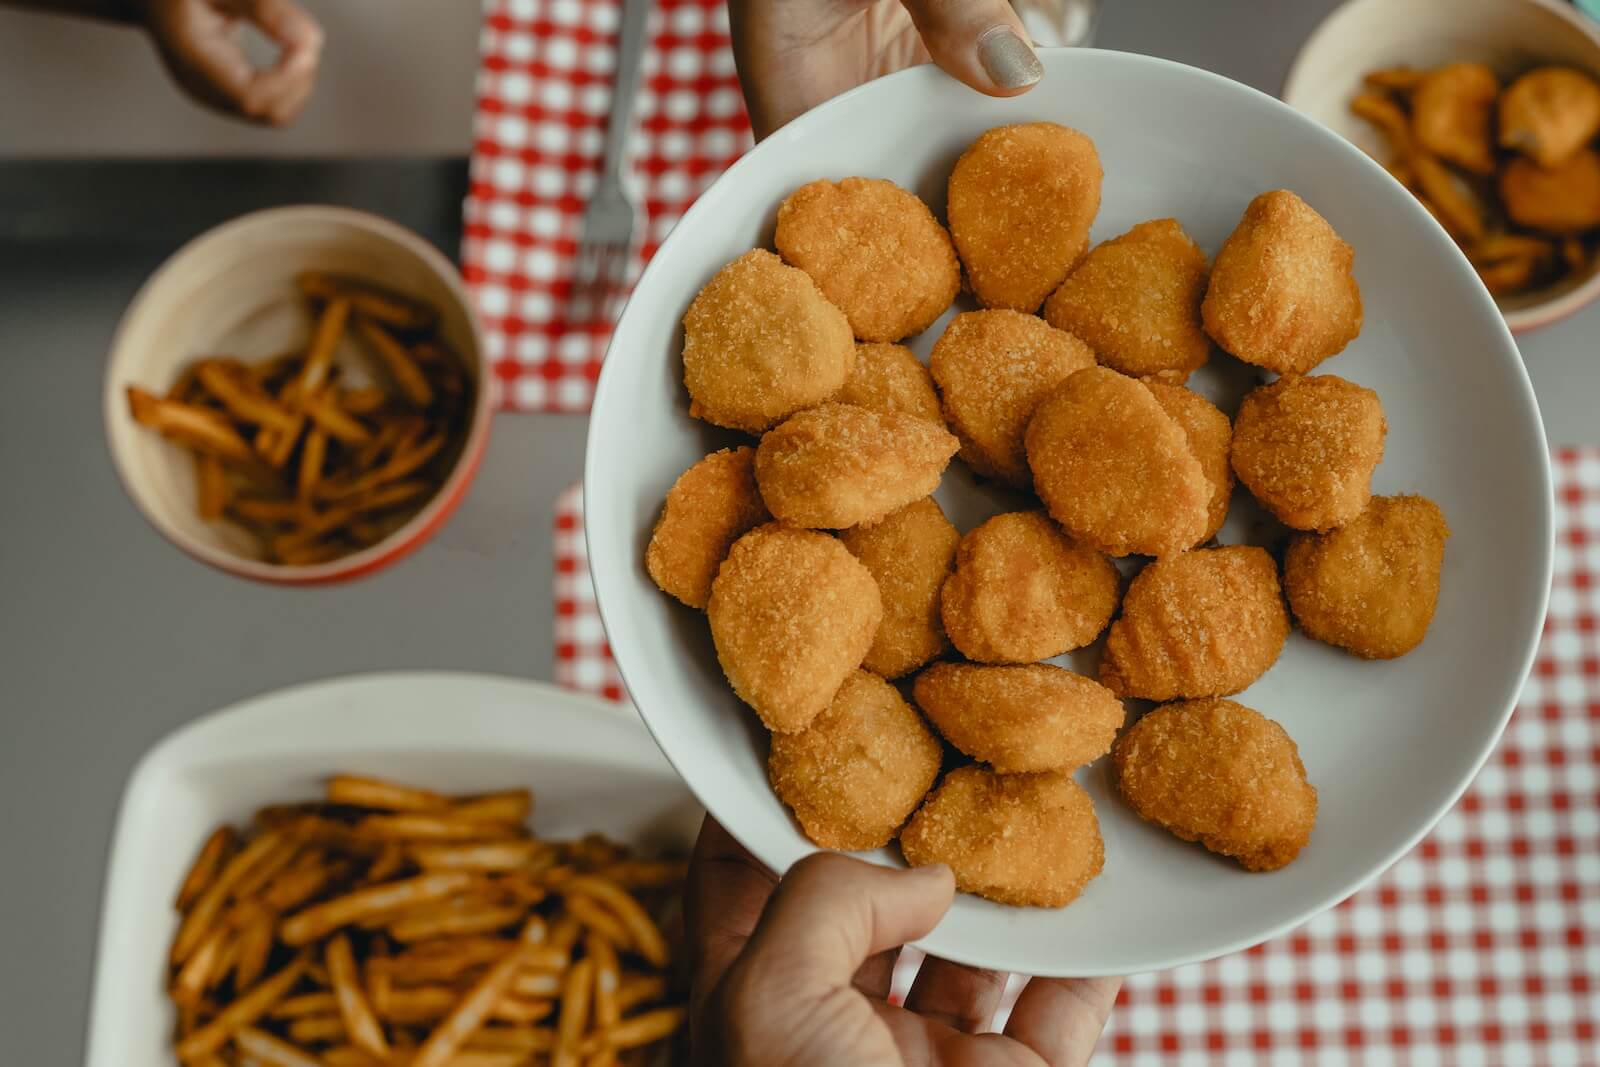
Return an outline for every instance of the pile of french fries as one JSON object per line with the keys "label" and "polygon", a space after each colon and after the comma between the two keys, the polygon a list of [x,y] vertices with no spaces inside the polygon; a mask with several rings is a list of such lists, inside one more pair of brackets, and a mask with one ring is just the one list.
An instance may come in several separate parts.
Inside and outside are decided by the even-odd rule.
{"label": "pile of french fries", "polygon": [[679,903],[684,867],[680,860],[641,860],[598,835],[567,842],[540,840],[524,829],[534,798],[526,789],[459,798],[361,776],[331,778],[323,802],[263,808],[243,834],[225,825],[208,837],[176,896],[181,920],[170,951],[170,996],[177,1008],[176,1055],[184,1067],[523,1067],[639,1067],[656,1062],[685,1019],[681,996],[668,976],[673,950],[661,923]]}
{"label": "pile of french fries", "polygon": [[[223,356],[203,358],[188,366],[164,397],[131,385],[127,391],[132,417],[195,453],[198,513],[207,521],[225,519],[254,532],[264,559],[292,566],[325,562],[375,544],[401,525],[433,496],[454,463],[473,405],[473,381],[457,357],[437,336],[435,311],[422,303],[348,278],[307,272],[296,279],[316,318],[307,347],[254,363]],[[373,364],[375,386],[350,384],[334,356],[346,334],[353,334]]]}

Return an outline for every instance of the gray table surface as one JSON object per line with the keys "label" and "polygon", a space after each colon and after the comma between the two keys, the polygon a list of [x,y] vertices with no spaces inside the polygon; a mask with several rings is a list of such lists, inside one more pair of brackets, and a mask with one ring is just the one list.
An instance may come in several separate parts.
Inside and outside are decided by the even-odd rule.
{"label": "gray table surface", "polygon": [[[107,459],[99,415],[102,360],[118,315],[144,276],[186,236],[234,211],[292,199],[344,200],[395,215],[453,251],[460,164],[420,162],[330,171],[311,169],[201,174],[182,197],[171,193],[176,170],[155,171],[129,184],[79,172],[69,181],[50,171],[0,169],[0,334],[6,391],[0,401],[0,633],[6,695],[0,699],[0,1033],[7,1035],[0,1061],[35,1067],[80,1061],[104,864],[120,789],[139,755],[173,728],[238,699],[308,679],[392,668],[452,668],[548,678],[551,672],[551,513],[556,493],[579,477],[586,419],[572,415],[500,418],[482,472],[460,513],[418,555],[370,580],[327,590],[279,590],[232,580],[187,560],[143,523],[121,490]],[[1101,45],[1173,57],[1275,92],[1297,47],[1334,0],[1110,0],[1100,28]],[[1600,442],[1600,366],[1589,342],[1600,322],[1596,309],[1522,342],[1553,443]],[[41,173],[55,191],[76,181],[100,194],[75,214],[38,190]],[[17,210],[31,185],[35,210]],[[139,196],[140,181],[164,212]]]}

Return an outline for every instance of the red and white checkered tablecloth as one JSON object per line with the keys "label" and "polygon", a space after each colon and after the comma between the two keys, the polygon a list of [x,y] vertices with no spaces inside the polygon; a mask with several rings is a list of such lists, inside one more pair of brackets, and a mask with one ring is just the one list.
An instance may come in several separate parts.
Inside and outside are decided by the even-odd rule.
{"label": "red and white checkered tablecloth", "polygon": [[[610,331],[609,324],[572,327],[565,312],[583,209],[595,184],[611,92],[621,0],[485,0],[469,193],[464,208],[463,272],[482,319],[496,407],[523,412],[588,412]],[[750,146],[751,138],[729,45],[726,7],[722,0],[654,0],[630,154],[632,175],[641,210],[634,278],[679,217],[707,185]]]}
{"label": "red and white checkered tablecloth", "polygon": [[[1553,589],[1539,656],[1503,740],[1466,795],[1423,842],[1371,886],[1287,935],[1222,959],[1128,979],[1094,1062],[1117,1067],[1282,1063],[1594,1067],[1600,1063],[1600,626],[1600,448],[1556,450],[1557,533]],[[555,537],[556,675],[560,683],[621,700],[623,691],[596,613],[583,547],[581,491],[574,486],[558,500]]]}

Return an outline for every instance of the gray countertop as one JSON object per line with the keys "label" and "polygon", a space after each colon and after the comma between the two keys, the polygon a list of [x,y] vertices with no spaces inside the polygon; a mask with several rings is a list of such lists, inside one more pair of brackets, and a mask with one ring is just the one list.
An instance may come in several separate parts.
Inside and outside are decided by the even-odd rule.
{"label": "gray countertop", "polygon": [[[187,560],[143,523],[123,493],[107,460],[99,415],[102,362],[117,317],[143,278],[186,236],[235,212],[286,200],[344,201],[391,214],[454,251],[462,163],[421,161],[304,166],[233,163],[208,172],[169,165],[106,173],[8,165],[0,175],[0,356],[7,371],[0,429],[0,591],[6,691],[0,716],[0,1000],[5,1062],[41,1067],[80,1061],[105,856],[120,789],[140,753],[173,728],[235,700],[309,678],[393,668],[452,668],[548,678],[551,670],[550,524],[554,496],[579,477],[586,420],[569,416],[506,417],[498,420],[483,470],[459,514],[419,554],[373,578],[334,589],[281,590],[233,580]],[[1296,48],[1333,0],[1289,4],[1255,0],[1109,0],[1098,36],[1102,45],[1176,57],[1275,92]],[[1600,443],[1600,364],[1587,341],[1600,324],[1598,308],[1521,342],[1554,443]],[[86,191],[74,201],[59,194],[75,182]]]}

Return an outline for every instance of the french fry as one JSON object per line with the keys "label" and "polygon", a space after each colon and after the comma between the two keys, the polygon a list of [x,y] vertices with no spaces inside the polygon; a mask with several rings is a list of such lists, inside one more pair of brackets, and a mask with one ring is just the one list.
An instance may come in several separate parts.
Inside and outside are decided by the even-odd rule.
{"label": "french fry", "polygon": [[305,400],[301,405],[302,409],[317,427],[329,436],[347,445],[362,445],[372,440],[372,432],[340,404],[332,389],[325,389],[320,393]]}
{"label": "french fry", "polygon": [[548,938],[548,947],[568,955],[583,935],[584,927],[572,914],[561,914],[550,926]]}
{"label": "french fry", "polygon": [[305,272],[298,277],[297,284],[305,295],[319,300],[347,299],[355,311],[368,318],[403,331],[430,329],[437,317],[427,305],[360,281],[320,272]]}
{"label": "french fry", "polygon": [[1589,262],[1589,252],[1582,239],[1577,237],[1567,237],[1562,241],[1561,250],[1562,261],[1568,270],[1573,273],[1578,273],[1585,270]]}
{"label": "french fry", "polygon": [[208,453],[197,453],[195,459],[196,468],[197,508],[200,517],[207,521],[213,521],[222,517],[231,494],[222,460],[216,456]]}
{"label": "french fry", "polygon": [[1407,94],[1415,90],[1427,73],[1405,66],[1374,70],[1363,76],[1364,83],[1370,88]]}
{"label": "french fry", "polygon": [[448,799],[441,794],[376,778],[341,773],[330,778],[326,786],[326,799],[329,804],[396,811],[423,811],[447,807]]}
{"label": "french fry", "polygon": [[522,824],[528,819],[533,809],[534,798],[530,789],[517,789],[461,799],[451,807],[450,814],[457,818],[471,821]]}
{"label": "french fry", "polygon": [[375,1060],[365,1052],[352,1045],[340,1045],[325,1049],[319,1057],[327,1067],[386,1067],[385,1061]]}
{"label": "french fry", "polygon": [[226,927],[219,926],[211,930],[178,972],[169,993],[176,1004],[186,1006],[197,1005],[206,991],[212,984],[217,971],[224,944],[229,932]]}
{"label": "french fry", "polygon": [[632,948],[633,940],[629,931],[622,921],[607,908],[592,898],[568,895],[565,901],[568,914],[574,917],[588,930],[599,934],[615,945],[625,948]]}
{"label": "french fry", "polygon": [[274,1019],[289,1019],[317,1015],[329,1015],[338,1013],[338,1002],[333,992],[319,991],[286,997],[271,1008],[267,1016]]}
{"label": "french fry", "polygon": [[300,399],[308,398],[319,392],[327,381],[333,365],[333,359],[340,337],[344,331],[351,307],[350,299],[341,295],[328,300],[316,322],[305,360],[295,381]]}
{"label": "french fry", "polygon": [[374,387],[358,388],[340,390],[337,395],[337,404],[349,416],[371,416],[382,410],[388,402],[387,394],[381,389]]}
{"label": "french fry", "polygon": [[593,959],[585,958],[574,964],[567,974],[561,997],[561,1007],[557,1025],[557,1043],[552,1067],[570,1067],[578,1063],[584,1035],[589,1025],[590,1008],[593,991],[594,963]]}
{"label": "french fry", "polygon": [[279,875],[262,890],[261,899],[270,910],[281,913],[293,910],[349,874],[351,868],[349,864],[319,860],[311,863],[300,865]]}
{"label": "french fry", "polygon": [[614,883],[594,876],[583,875],[574,878],[563,884],[562,889],[570,904],[574,894],[591,898],[602,904],[619,919],[627,931],[631,947],[655,967],[665,967],[669,960],[667,944],[660,930],[631,894]]}
{"label": "french fry", "polygon": [[411,1067],[443,1067],[454,1062],[453,1058],[462,1045],[486,1022],[496,1003],[502,998],[524,961],[525,945],[520,942],[472,986],[448,1016],[433,1029],[411,1062]]}
{"label": "french fry", "polygon": [[223,861],[237,847],[237,834],[231,826],[224,825],[217,828],[205,841],[181,884],[174,906],[181,911],[187,909],[213,881]]}
{"label": "french fry", "polygon": [[551,1051],[555,1048],[556,1034],[552,1027],[512,1027],[486,1026],[473,1036],[466,1047],[472,1051],[490,1051],[519,1052],[525,1055]]}
{"label": "french fry", "polygon": [[1386,138],[1393,153],[1399,158],[1409,157],[1414,148],[1409,120],[1403,110],[1386,94],[1369,92],[1360,94],[1353,98],[1350,104],[1351,113],[1375,125]]}
{"label": "french fry", "polygon": [[532,838],[476,844],[454,845],[410,845],[409,852],[414,861],[425,870],[438,870],[447,869],[481,871],[509,871],[525,867],[542,852],[548,852],[550,847]]}
{"label": "french fry", "polygon": [[1492,294],[1503,295],[1528,288],[1535,278],[1540,263],[1536,258],[1525,257],[1505,258],[1492,263],[1475,265],[1481,279]]}
{"label": "french fry", "polygon": [[528,970],[518,975],[513,983],[512,990],[516,995],[533,999],[556,997],[560,995],[563,985],[563,977],[559,970]]}
{"label": "french fry", "polygon": [[596,871],[597,875],[627,889],[656,889],[681,884],[686,876],[687,866],[686,861],[666,860],[625,860]]}
{"label": "french fry", "polygon": [[[504,940],[497,938],[458,938],[428,943],[386,960],[380,972],[394,982],[406,985],[417,985],[432,982],[454,980],[465,972],[500,958],[506,951]],[[443,946],[433,951],[427,951],[432,945]]]}
{"label": "french fry", "polygon": [[135,420],[195,450],[243,463],[250,463],[255,457],[247,442],[221,414],[200,406],[172,401],[157,397],[135,386],[128,386],[127,391],[131,414]]}
{"label": "french fry", "polygon": [[527,913],[522,905],[454,910],[441,910],[403,918],[391,923],[388,928],[390,936],[401,943],[414,942],[436,937],[485,933],[515,925]]}
{"label": "french fry", "polygon": [[212,1019],[178,1042],[175,1052],[180,1060],[186,1061],[217,1052],[234,1035],[260,1018],[298,982],[307,969],[307,958],[303,954],[289,962],[277,972],[228,1004]]}
{"label": "french fry", "polygon": [[297,486],[297,499],[309,505],[313,499],[322,476],[327,454],[328,436],[321,428],[314,428],[307,433],[301,452]]}
{"label": "french fry", "polygon": [[347,936],[340,934],[328,942],[324,955],[324,960],[339,1006],[339,1015],[352,1043],[381,1060],[388,1059],[390,1048],[382,1029],[362,991],[352,948]]}
{"label": "french fry", "polygon": [[294,414],[280,404],[276,399],[262,391],[243,369],[215,360],[204,360],[195,366],[196,377],[200,385],[230,413],[239,420],[281,433],[293,433],[297,425]]}
{"label": "french fry", "polygon": [[1467,241],[1478,241],[1483,237],[1485,226],[1482,214],[1478,206],[1451,171],[1436,158],[1422,150],[1414,150],[1409,158],[1420,192],[1436,210],[1445,228],[1456,238]]}
{"label": "french fry", "polygon": [[605,938],[592,933],[587,936],[585,943],[587,958],[594,962],[592,1013],[595,1027],[603,1030],[612,1028],[621,1022],[622,1013],[619,1001],[621,970],[616,950],[611,942]]}
{"label": "french fry", "polygon": [[328,485],[323,494],[324,499],[338,500],[369,492],[381,486],[409,476],[421,468],[441,450],[447,440],[442,432],[415,444],[410,437],[403,438],[396,444],[394,452],[383,465],[352,481],[339,485]]}
{"label": "french fry", "polygon": [[260,523],[273,524],[287,524],[299,521],[305,510],[293,500],[270,500],[248,497],[236,497],[228,502],[228,510],[241,518]]}
{"label": "french fry", "polygon": [[380,850],[365,874],[368,881],[376,882],[385,881],[397,873],[405,861],[406,855],[404,848],[397,842],[388,842]]}
{"label": "french fry", "polygon": [[503,836],[506,829],[482,821],[460,817],[454,811],[440,814],[420,813],[408,813],[373,815],[366,816],[356,824],[357,833],[383,841],[439,840],[470,840]]}
{"label": "french fry", "polygon": [[234,886],[259,861],[275,849],[281,841],[281,834],[276,831],[266,831],[230,857],[211,884],[201,893],[183,919],[171,948],[170,962],[175,965],[183,964],[209,932]]}
{"label": "french fry", "polygon": [[364,888],[310,907],[288,918],[279,927],[279,938],[292,947],[309,943],[363,917],[430,900],[442,899],[466,889],[473,884],[473,876],[464,872],[437,872]]}
{"label": "french fry", "polygon": [[393,484],[375,490],[361,497],[323,512],[302,523],[298,529],[274,538],[271,544],[272,551],[280,558],[312,547],[321,539],[333,533],[353,519],[366,513],[389,510],[411,502],[431,492],[433,488],[428,482],[408,481]]}
{"label": "french fry", "polygon": [[630,974],[622,977],[616,997],[619,1011],[624,1015],[640,1004],[655,1002],[664,998],[668,992],[665,978],[660,975],[642,975]]}
{"label": "french fry", "polygon": [[275,920],[273,915],[257,906],[252,917],[239,926],[236,941],[237,953],[234,963],[236,988],[246,988],[254,985],[264,971],[271,953]]}
{"label": "french fry", "polygon": [[1485,237],[1466,249],[1467,256],[1475,266],[1503,260],[1524,258],[1537,259],[1551,257],[1556,253],[1553,242],[1540,238],[1514,234],[1498,234]]}
{"label": "french fry", "polygon": [[625,1050],[650,1044],[670,1036],[682,1025],[686,1018],[686,1010],[680,1006],[656,1009],[627,1019],[616,1026],[603,1031],[597,1031],[584,1046],[591,1051],[604,1043],[617,1050]]}
{"label": "french fry", "polygon": [[273,553],[278,562],[288,565],[307,566],[328,562],[345,555],[348,550],[335,542],[327,541],[319,543],[294,543],[278,549]]}
{"label": "french fry", "polygon": [[489,1016],[496,1021],[528,1025],[542,1021],[554,1011],[556,1006],[554,1000],[544,999],[533,1000],[520,998],[513,995],[508,995],[497,1001]]}
{"label": "french fry", "polygon": [[233,891],[237,897],[246,898],[254,895],[269,881],[288,867],[303,847],[295,824],[290,824],[281,839],[246,872],[236,881]]}
{"label": "french fry", "polygon": [[408,401],[418,409],[427,408],[433,401],[433,390],[426,377],[405,347],[379,323],[373,319],[358,315],[355,320],[356,331],[383,363]]}
{"label": "french fry", "polygon": [[265,1067],[324,1067],[319,1059],[264,1031],[246,1026],[235,1035],[235,1041],[241,1051]]}
{"label": "french fry", "polygon": [[347,1032],[346,1026],[340,1015],[331,1015],[309,1016],[294,1019],[287,1025],[287,1032],[291,1041],[300,1045],[319,1044],[345,1040]]}

